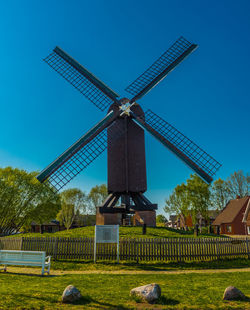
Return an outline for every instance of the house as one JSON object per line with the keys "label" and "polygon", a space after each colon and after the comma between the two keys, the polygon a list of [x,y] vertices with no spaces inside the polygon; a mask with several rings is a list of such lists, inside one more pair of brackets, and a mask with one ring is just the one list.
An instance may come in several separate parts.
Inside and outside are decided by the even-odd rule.
{"label": "house", "polygon": [[[249,218],[250,220],[249,210],[250,196],[246,196],[246,197],[234,199],[229,202],[216,218],[212,224],[215,228],[215,233],[219,227],[220,234],[235,235],[247,235],[247,226],[249,222],[250,224]],[[248,214],[245,212],[248,211]]]}
{"label": "house", "polygon": [[61,230],[63,230],[60,225],[59,221],[55,220],[52,220],[52,221],[41,224],[41,225],[33,221],[31,224],[31,232],[38,233],[42,233],[46,232],[51,233],[57,232]]}

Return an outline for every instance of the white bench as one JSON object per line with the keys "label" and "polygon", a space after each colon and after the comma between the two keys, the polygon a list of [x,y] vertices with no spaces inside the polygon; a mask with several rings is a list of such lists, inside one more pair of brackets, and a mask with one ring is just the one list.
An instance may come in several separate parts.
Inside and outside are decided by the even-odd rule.
{"label": "white bench", "polygon": [[6,271],[7,269],[7,265],[14,265],[35,266],[41,266],[42,268],[42,274],[43,276],[45,272],[49,274],[50,272],[50,263],[51,257],[49,256],[46,257],[46,253],[41,251],[28,251],[8,250],[0,250],[0,265],[4,265],[4,268],[0,268],[0,270],[2,270]]}

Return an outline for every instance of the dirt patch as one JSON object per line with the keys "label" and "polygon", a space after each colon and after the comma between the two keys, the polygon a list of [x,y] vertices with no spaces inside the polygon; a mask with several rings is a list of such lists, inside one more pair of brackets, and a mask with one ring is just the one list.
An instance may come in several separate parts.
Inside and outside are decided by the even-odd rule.
{"label": "dirt patch", "polygon": [[[51,270],[50,275],[51,276],[55,276],[71,274],[151,274],[149,275],[158,274],[179,274],[196,273],[200,274],[205,273],[220,273],[243,272],[250,272],[250,267],[246,268],[242,268],[224,269],[211,269],[191,270],[187,270],[165,271],[150,271],[144,270],[146,271],[140,270],[139,271],[133,270],[125,270],[103,271],[97,270],[85,271],[75,271]],[[11,267],[8,267],[7,270],[8,273],[14,273],[32,275],[41,275],[41,270],[36,268]],[[5,273],[2,270],[1,273]],[[44,275],[47,276],[47,274]]]}

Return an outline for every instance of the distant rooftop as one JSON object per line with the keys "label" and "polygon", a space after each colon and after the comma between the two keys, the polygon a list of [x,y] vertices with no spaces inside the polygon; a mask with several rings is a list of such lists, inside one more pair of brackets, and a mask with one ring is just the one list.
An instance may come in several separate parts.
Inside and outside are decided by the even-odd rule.
{"label": "distant rooftop", "polygon": [[224,223],[232,223],[237,215],[246,204],[250,198],[250,196],[245,196],[247,197],[231,200],[217,217],[213,223],[213,225],[220,225]]}

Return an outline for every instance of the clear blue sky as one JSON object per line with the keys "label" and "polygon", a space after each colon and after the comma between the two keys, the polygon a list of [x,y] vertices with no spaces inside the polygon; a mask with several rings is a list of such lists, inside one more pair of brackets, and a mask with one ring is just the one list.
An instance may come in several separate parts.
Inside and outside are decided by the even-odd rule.
{"label": "clear blue sky", "polygon": [[[158,1],[115,1],[111,0],[72,1],[0,1],[0,36],[1,40],[0,57],[1,66],[0,87],[1,112],[0,117],[0,167],[9,165],[29,170],[41,170],[61,153],[105,114],[100,111],[42,61],[57,44],[122,96],[129,96],[123,89],[142,72],[181,35],[198,44],[199,48],[182,63],[162,82],[139,102],[146,111],[148,107],[176,127],[223,164],[216,177],[226,178],[235,170],[249,171],[250,145],[249,113],[250,109],[250,1],[231,1],[227,0],[191,1]],[[188,178],[191,171],[153,138],[146,136],[146,147],[148,186],[147,196],[155,203],[159,203],[161,212],[165,199],[174,187]],[[69,186],[78,186],[87,191],[94,185],[106,182],[107,173],[106,164],[106,155],[101,156],[76,179]]]}

